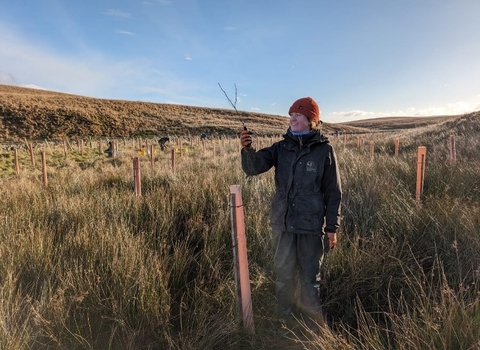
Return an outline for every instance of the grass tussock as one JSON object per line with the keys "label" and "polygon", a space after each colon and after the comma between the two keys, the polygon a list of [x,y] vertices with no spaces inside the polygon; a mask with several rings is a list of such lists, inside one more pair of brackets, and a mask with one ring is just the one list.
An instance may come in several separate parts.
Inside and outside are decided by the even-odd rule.
{"label": "grass tussock", "polygon": [[[333,140],[340,164],[344,194],[340,244],[326,256],[320,291],[330,326],[319,336],[292,334],[291,340],[278,338],[268,220],[268,209],[274,186],[272,172],[248,180],[241,171],[238,144],[218,140],[209,142],[205,151],[197,146],[177,157],[175,172],[171,169],[171,151],[155,153],[153,168],[147,156],[141,156],[142,197],[135,197],[131,156],[138,154],[130,142],[120,145],[121,152],[116,158],[106,158],[95,145],[85,147],[83,153],[70,148],[66,158],[61,145],[46,148],[48,185],[43,185],[40,161],[34,167],[26,150],[19,152],[21,173],[15,174],[10,151],[2,154],[2,204],[0,211],[0,349],[307,349],[477,349],[480,344],[480,208],[479,163],[475,158],[480,149],[475,133],[478,121],[474,119],[454,124],[438,124],[436,132],[430,125],[412,135],[402,134],[400,153],[396,158],[393,153],[394,133],[366,135],[375,142],[375,154],[372,160],[367,150],[360,152],[353,138]],[[229,206],[229,187],[234,184],[242,185],[255,326],[255,335],[246,335],[237,319]],[[424,189],[420,202],[415,201],[416,147],[427,144],[427,164]],[[458,136],[456,164],[449,162],[447,139],[452,132]]]}

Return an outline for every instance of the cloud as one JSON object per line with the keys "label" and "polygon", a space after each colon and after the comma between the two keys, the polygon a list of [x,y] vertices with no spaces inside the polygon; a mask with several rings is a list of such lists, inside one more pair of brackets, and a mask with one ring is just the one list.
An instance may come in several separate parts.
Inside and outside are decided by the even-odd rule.
{"label": "cloud", "polygon": [[4,68],[0,78],[2,82],[23,86],[40,86],[48,90],[59,91],[97,97],[113,97],[117,94],[122,97],[128,96],[127,86],[132,86],[132,82],[142,85],[150,83],[150,75],[151,65],[146,59],[118,60],[112,61],[96,50],[85,49],[70,55],[60,53],[50,47],[46,43],[35,40],[31,40],[13,31],[7,26],[0,22],[0,30],[2,37],[0,44],[0,67]]}
{"label": "cloud", "polygon": [[418,109],[414,107],[410,107],[404,110],[389,111],[381,112],[372,112],[360,110],[356,110],[337,112],[332,112],[325,116],[325,120],[328,122],[345,122],[357,120],[378,118],[387,117],[424,117],[435,116],[458,115],[475,111],[480,108],[480,104],[463,101],[459,101],[454,103],[448,103],[443,106],[430,107]]}
{"label": "cloud", "polygon": [[260,110],[260,109],[256,107],[252,107],[251,110],[254,111],[259,112]]}
{"label": "cloud", "polygon": [[185,60],[191,61],[192,59],[192,57],[191,56],[187,54],[185,57]]}
{"label": "cloud", "polygon": [[21,85],[19,86],[33,89],[41,90],[45,90],[45,89],[39,86],[32,84],[28,84],[24,85]]}
{"label": "cloud", "polygon": [[238,29],[235,27],[231,26],[228,26],[224,27],[224,30],[227,31],[235,31]]}
{"label": "cloud", "polygon": [[118,19],[123,19],[130,18],[131,16],[131,14],[129,13],[114,9],[110,9],[104,12],[104,14],[108,16],[114,17]]}
{"label": "cloud", "polygon": [[119,34],[130,36],[135,36],[135,34],[129,31],[121,30],[116,30],[115,32]]}

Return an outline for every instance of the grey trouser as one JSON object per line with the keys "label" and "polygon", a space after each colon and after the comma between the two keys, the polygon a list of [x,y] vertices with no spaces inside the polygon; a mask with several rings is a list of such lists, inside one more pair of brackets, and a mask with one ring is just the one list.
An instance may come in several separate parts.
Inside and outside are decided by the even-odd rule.
{"label": "grey trouser", "polygon": [[[296,307],[304,314],[312,317],[321,312],[321,304],[318,292],[318,277],[321,260],[323,256],[323,236],[317,235],[296,234],[275,230],[273,230],[272,242],[274,251],[274,267],[276,280],[275,285],[279,315],[282,318],[288,318],[292,313]],[[299,294],[296,301],[295,294],[297,286],[297,279],[299,284]]]}

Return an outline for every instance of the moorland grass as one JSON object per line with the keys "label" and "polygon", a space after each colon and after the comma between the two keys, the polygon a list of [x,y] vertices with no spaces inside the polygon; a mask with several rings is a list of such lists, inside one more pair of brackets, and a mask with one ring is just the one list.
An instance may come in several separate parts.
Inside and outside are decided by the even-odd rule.
{"label": "moorland grass", "polygon": [[[269,349],[273,348],[350,349],[474,349],[480,345],[480,255],[479,161],[474,160],[480,145],[473,134],[460,133],[450,125],[438,127],[438,141],[432,141],[432,131],[402,136],[400,156],[393,157],[394,134],[365,135],[375,140],[375,157],[371,160],[367,150],[361,153],[351,137],[345,146],[342,139],[333,140],[339,162],[344,194],[340,243],[325,259],[320,292],[332,328],[315,337],[292,336],[292,340],[278,339],[268,220],[269,201],[274,189],[272,172],[247,179],[241,170],[238,143],[217,142],[215,158],[210,143],[206,154],[197,146],[177,158],[176,171],[172,172],[169,152],[157,152],[153,168],[146,157],[141,157],[142,197],[135,197],[131,157],[136,151],[124,148],[117,158],[107,158],[97,150],[86,147],[84,155],[63,157],[63,148],[53,148],[47,159],[49,182],[47,188],[42,185],[39,163],[34,170],[25,151],[20,175],[7,171],[2,176],[2,206],[0,210],[0,315],[0,349]],[[234,184],[242,185],[255,325],[255,335],[246,334],[237,320],[229,207],[229,187]],[[415,201],[416,147],[426,144],[428,149],[424,191],[420,203]],[[450,164],[445,140],[453,131],[459,136],[457,164]],[[461,123],[463,130],[476,130]],[[12,159],[5,155],[2,159],[11,164]]]}

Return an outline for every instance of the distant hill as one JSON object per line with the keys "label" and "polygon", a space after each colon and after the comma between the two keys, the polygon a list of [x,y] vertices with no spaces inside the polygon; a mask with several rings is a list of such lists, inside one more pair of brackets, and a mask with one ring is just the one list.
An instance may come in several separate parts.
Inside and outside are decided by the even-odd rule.
{"label": "distant hill", "polygon": [[380,131],[417,128],[425,126],[439,124],[448,121],[455,120],[459,116],[437,116],[433,117],[388,117],[371,119],[359,120],[346,123],[351,126],[360,128],[365,129],[374,129]]}
{"label": "distant hill", "polygon": [[[93,98],[43,90],[4,85],[0,85],[0,138],[13,141],[25,138],[30,139],[53,139],[99,137],[129,137],[169,135],[176,136],[198,135],[204,133],[214,136],[237,136],[244,124],[258,135],[275,135],[282,134],[288,129],[288,117],[241,111],[237,113],[232,109],[219,109],[167,104]],[[338,124],[324,123],[321,130],[328,135],[336,129],[342,133],[360,133],[417,127],[455,119],[455,117],[417,118],[386,118],[366,120]]]}

